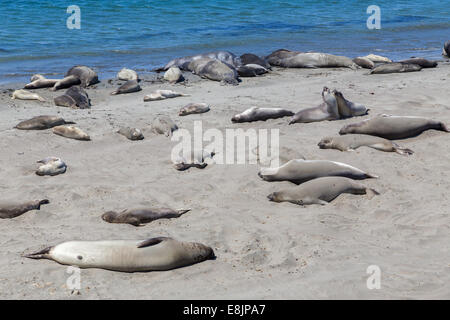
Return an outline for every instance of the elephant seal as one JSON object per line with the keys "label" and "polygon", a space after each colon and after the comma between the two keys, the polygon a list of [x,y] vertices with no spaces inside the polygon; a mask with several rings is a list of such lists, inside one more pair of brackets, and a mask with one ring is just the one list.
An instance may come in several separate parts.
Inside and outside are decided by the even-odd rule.
{"label": "elephant seal", "polygon": [[444,56],[450,57],[450,40],[448,41],[444,44],[443,53]]}
{"label": "elephant seal", "polygon": [[369,109],[367,109],[364,105],[358,104],[356,104],[344,98],[343,94],[335,89],[334,91],[333,89],[333,94],[335,97],[337,102],[339,115],[340,115],[340,118],[346,118],[356,116],[362,116],[367,114]]}
{"label": "elephant seal", "polygon": [[20,89],[19,90],[15,90],[12,95],[11,99],[28,100],[38,100],[42,102],[43,102],[47,101],[39,95],[26,90]]}
{"label": "elephant seal", "polygon": [[394,116],[383,114],[370,119],[344,126],[338,133],[342,135],[347,134],[365,134],[382,137],[390,140],[397,139],[402,139],[416,136],[427,130],[432,129],[438,130],[446,132],[450,132],[450,129],[442,122],[420,117],[408,116]]}
{"label": "elephant seal", "polygon": [[80,79],[76,76],[75,75],[72,75],[65,77],[62,79],[57,81],[54,85],[51,90],[54,91],[55,91],[60,89],[69,88],[75,85],[80,85],[81,83]]}
{"label": "elephant seal", "polygon": [[170,83],[176,83],[184,80],[181,70],[177,67],[174,66],[174,67],[169,68],[165,73],[163,78]]}
{"label": "elephant seal", "polygon": [[167,63],[164,67],[156,69],[155,72],[165,71],[172,67],[177,67],[183,70],[188,71],[192,71],[192,69],[189,69],[188,66],[192,61],[206,58],[208,59],[212,59],[220,61],[234,67],[241,65],[240,59],[230,52],[226,51],[215,51],[217,52],[212,52],[190,56],[174,59]]}
{"label": "elephant seal", "polygon": [[101,217],[104,221],[111,223],[119,223],[130,224],[134,226],[138,226],[149,223],[155,220],[162,219],[166,219],[177,218],[190,211],[192,209],[185,209],[175,210],[168,208],[141,208],[137,209],[124,210],[120,212],[109,211],[103,214]]}
{"label": "elephant seal", "polygon": [[363,68],[369,69],[373,69],[375,66],[374,62],[369,59],[365,57],[356,57],[358,58],[354,58],[353,61],[354,63]]}
{"label": "elephant seal", "polygon": [[297,51],[292,51],[285,49],[279,49],[266,56],[265,58],[270,65],[273,66],[279,66],[280,61],[283,59],[292,57],[302,52]]}
{"label": "elephant seal", "polygon": [[66,73],[65,77],[73,76],[77,77],[80,81],[82,87],[87,87],[94,84],[99,83],[98,77],[97,73],[90,68],[86,66],[75,66],[71,68],[70,68],[68,72]]}
{"label": "elephant seal", "polygon": [[74,86],[65,91],[64,95],[56,97],[54,100],[55,105],[64,107],[84,109],[90,108],[91,104],[89,97],[85,90],[78,86]]}
{"label": "elephant seal", "polygon": [[355,167],[343,163],[325,160],[310,160],[294,159],[277,168],[261,168],[258,174],[264,181],[289,181],[298,184],[321,177],[332,176],[340,176],[358,180],[370,178],[378,178],[377,176],[365,172]]}
{"label": "elephant seal", "polygon": [[372,69],[369,73],[370,74],[382,74],[399,73],[412,72],[419,71],[423,68],[422,67],[416,64],[398,63],[387,63],[378,66]]}
{"label": "elephant seal", "polygon": [[39,74],[38,74],[31,76],[31,82],[25,85],[24,89],[36,89],[43,88],[52,87],[59,81],[61,80],[57,79],[47,79],[43,76]]}
{"label": "elephant seal", "polygon": [[370,54],[361,58],[366,58],[370,60],[375,63],[391,63],[392,61],[392,60],[386,57],[378,55]]}
{"label": "elephant seal", "polygon": [[253,107],[248,109],[243,112],[232,117],[231,121],[234,123],[250,122],[257,121],[265,121],[269,119],[276,119],[288,116],[292,116],[295,114],[292,111],[280,108],[263,108]]}
{"label": "elephant seal", "polygon": [[327,120],[335,120],[340,119],[338,104],[336,97],[332,93],[328,87],[324,87],[322,93],[322,98],[323,102],[319,106],[311,108],[304,109],[298,112],[294,115],[289,123],[289,125],[297,123],[306,123],[322,121]]}
{"label": "elephant seal", "polygon": [[192,114],[198,114],[207,112],[210,110],[210,106],[208,104],[204,103],[191,103],[181,108],[178,114],[180,116],[184,116]]}
{"label": "elephant seal", "polygon": [[368,194],[370,198],[374,195],[380,194],[376,190],[368,188],[351,179],[343,177],[322,177],[307,182],[301,185],[277,192],[272,193],[268,197],[269,201],[280,202],[291,202],[291,203],[304,206],[313,204],[326,205],[343,193],[356,194]]}
{"label": "elephant seal", "polygon": [[36,162],[42,164],[35,173],[40,176],[48,175],[53,176],[65,173],[67,168],[66,164],[59,158],[55,157],[49,157],[42,160]]}
{"label": "elephant seal", "polygon": [[16,125],[15,128],[22,130],[42,130],[51,128],[57,126],[67,124],[74,124],[76,123],[70,121],[68,122],[63,119],[62,117],[44,115],[42,116],[37,116],[32,118],[28,120],[23,121]]}
{"label": "elephant seal", "polygon": [[43,200],[37,200],[20,203],[0,203],[0,218],[3,219],[8,219],[17,217],[31,210],[40,210],[40,206],[44,204],[48,204],[49,200],[45,199]]}
{"label": "elephant seal", "polygon": [[178,130],[178,126],[175,123],[171,118],[167,116],[161,115],[162,116],[157,116],[153,121],[151,126],[153,134],[154,133],[159,134],[163,134],[166,136],[172,136],[173,131],[174,131]]}
{"label": "elephant seal", "polygon": [[130,272],[159,271],[163,271],[186,266],[201,262],[206,260],[215,258],[212,248],[199,243],[183,242],[167,237],[158,237],[145,240],[116,240],[94,241],[75,241],[65,242],[55,246],[30,254],[23,256],[32,259],[47,259],[52,260],[64,265],[70,265],[77,266],[81,268],[99,268],[113,271]]}
{"label": "elephant seal", "polygon": [[209,164],[205,161],[208,159],[212,159],[215,154],[215,151],[210,152],[203,150],[192,150],[188,156],[183,155],[174,160],[174,168],[179,171],[184,171],[192,167],[203,169]]}
{"label": "elephant seal", "polygon": [[244,65],[255,64],[264,67],[265,69],[269,69],[272,67],[271,66],[266,59],[267,58],[260,57],[256,55],[249,53],[245,53],[240,56],[240,60],[242,65]]}
{"label": "elephant seal", "polygon": [[149,101],[153,101],[164,100],[170,98],[180,97],[185,96],[189,96],[191,95],[176,92],[171,90],[157,90],[153,93],[152,93],[149,95],[144,96],[144,100],[145,102]]}
{"label": "elephant seal", "polygon": [[134,80],[138,81],[139,79],[138,74],[133,70],[131,69],[123,68],[118,72],[117,77],[118,79],[124,81]]}
{"label": "elephant seal", "polygon": [[134,141],[139,140],[143,140],[144,138],[142,131],[136,128],[124,127],[117,132],[120,134],[124,136],[130,140]]}
{"label": "elephant seal", "polygon": [[253,77],[264,74],[270,72],[266,68],[260,65],[254,64],[246,64],[248,65],[244,65],[240,66],[236,69],[239,76],[242,77]]}
{"label": "elephant seal", "polygon": [[74,126],[57,126],[53,128],[53,133],[67,138],[84,141],[89,141],[91,140],[89,135],[80,129]]}
{"label": "elephant seal", "polygon": [[437,61],[433,61],[422,58],[410,58],[410,59],[399,61],[399,63],[408,64],[414,64],[418,65],[423,68],[435,68],[438,64],[438,62]]}
{"label": "elephant seal", "polygon": [[312,53],[299,53],[291,57],[280,59],[274,63],[275,65],[286,68],[316,68],[339,67],[346,67],[356,69],[357,65],[350,58],[342,56],[338,56],[324,53],[318,53],[314,52]]}
{"label": "elephant seal", "polygon": [[142,90],[137,80],[128,80],[116,90],[111,93],[111,95],[124,94],[128,93],[132,93],[137,92]]}
{"label": "elephant seal", "polygon": [[362,146],[366,146],[378,150],[388,152],[395,152],[402,155],[410,155],[414,153],[412,150],[405,148],[401,147],[397,144],[389,140],[380,137],[362,134],[351,134],[347,135],[332,137],[326,137],[321,140],[317,145],[322,149],[336,149],[342,151],[353,151],[358,148]]}
{"label": "elephant seal", "polygon": [[238,85],[238,74],[235,68],[220,61],[215,59],[205,58],[201,59],[193,60],[188,66],[188,70],[192,71],[195,74],[203,78],[215,81],[219,81],[225,84]]}

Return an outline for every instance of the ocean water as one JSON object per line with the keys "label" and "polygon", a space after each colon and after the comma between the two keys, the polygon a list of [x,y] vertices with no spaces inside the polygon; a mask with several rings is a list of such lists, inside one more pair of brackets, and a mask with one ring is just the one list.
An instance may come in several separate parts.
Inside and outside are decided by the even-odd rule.
{"label": "ocean water", "polygon": [[[228,50],[236,54],[248,52],[265,55],[276,49],[283,48],[304,51],[319,51],[352,57],[373,52],[398,59],[414,56],[440,59],[443,43],[450,38],[450,1],[428,0],[391,1],[383,0],[302,1],[298,0],[185,0],[181,1],[169,0],[42,0],[36,1],[14,0],[0,0],[0,83],[20,81],[26,81],[32,73],[60,76],[73,65],[84,64],[93,67],[98,71],[101,78],[111,77],[123,66],[146,72],[176,57],[217,50]],[[369,30],[365,24],[369,16],[366,12],[368,5],[378,5],[381,10],[381,30]],[[68,29],[66,23],[70,15],[66,11],[69,5],[78,5],[81,11],[81,29]]]}

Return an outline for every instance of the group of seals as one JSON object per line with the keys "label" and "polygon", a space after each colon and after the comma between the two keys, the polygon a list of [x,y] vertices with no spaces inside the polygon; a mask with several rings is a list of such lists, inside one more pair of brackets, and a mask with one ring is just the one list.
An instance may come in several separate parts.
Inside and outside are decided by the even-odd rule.
{"label": "group of seals", "polygon": [[24,87],[27,89],[36,89],[43,88],[52,87],[52,90],[56,90],[64,88],[68,88],[74,85],[80,85],[83,87],[87,87],[91,85],[95,84],[99,82],[97,73],[89,67],[85,66],[74,66],[68,70],[64,78],[62,79],[46,79],[43,75],[37,74],[31,77],[31,82]]}

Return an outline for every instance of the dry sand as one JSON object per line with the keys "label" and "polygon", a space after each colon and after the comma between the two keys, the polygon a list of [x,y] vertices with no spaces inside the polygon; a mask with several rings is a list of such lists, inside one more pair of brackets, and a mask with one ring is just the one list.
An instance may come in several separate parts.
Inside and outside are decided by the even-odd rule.
{"label": "dry sand", "polygon": [[[289,299],[320,298],[335,299],[450,298],[450,229],[449,225],[450,155],[449,134],[432,130],[398,143],[416,152],[409,157],[363,147],[354,152],[318,149],[317,144],[322,137],[337,134],[342,126],[381,113],[422,116],[441,120],[450,126],[450,63],[442,63],[436,68],[406,74],[366,75],[368,70],[330,69],[279,69],[266,76],[244,79],[239,86],[222,86],[217,82],[192,78],[185,84],[172,85],[156,81],[142,82],[142,92],[116,96],[109,95],[117,86],[117,82],[104,81],[88,91],[93,103],[91,110],[74,110],[54,106],[53,98],[64,91],[35,90],[50,102],[11,100],[5,86],[0,93],[0,186],[2,199],[50,199],[51,203],[14,219],[0,220],[0,299]],[[170,160],[172,144],[168,137],[152,135],[148,129],[156,114],[169,114],[181,128],[192,129],[194,120],[203,120],[203,128],[279,128],[282,162],[293,158],[326,159],[344,162],[380,176],[362,182],[382,193],[372,199],[356,195],[342,195],[328,205],[302,207],[288,203],[271,203],[265,196],[291,184],[286,182],[266,182],[258,178],[258,165],[210,165],[203,170],[194,168],[183,172],[175,171]],[[94,269],[82,269],[80,295],[73,295],[66,285],[67,267],[48,260],[28,260],[20,255],[69,240],[142,239],[156,236],[170,236],[180,240],[201,242],[214,248],[218,259],[170,271],[131,274]],[[350,119],[288,126],[289,118],[244,124],[231,124],[231,116],[252,106],[281,107],[295,111],[320,104],[322,86],[340,89],[349,100],[364,104],[371,109],[369,116]],[[146,205],[193,209],[179,219],[156,221],[144,227],[106,223],[99,217],[104,211],[138,207]],[[92,142],[75,141],[55,135],[50,131],[20,131],[13,128],[19,121],[43,114],[61,115],[91,135]],[[67,173],[54,177],[40,177],[34,174],[36,161],[48,156],[60,156],[68,165]],[[144,103],[142,97],[156,89],[170,89],[190,94],[192,96]],[[211,104],[211,112],[179,118],[178,110],[189,102],[205,102]],[[381,269],[381,290],[369,290],[366,286],[368,265],[378,265]],[[145,140],[133,142],[114,132],[124,125],[144,129]],[[19,84],[7,88],[21,88]]]}

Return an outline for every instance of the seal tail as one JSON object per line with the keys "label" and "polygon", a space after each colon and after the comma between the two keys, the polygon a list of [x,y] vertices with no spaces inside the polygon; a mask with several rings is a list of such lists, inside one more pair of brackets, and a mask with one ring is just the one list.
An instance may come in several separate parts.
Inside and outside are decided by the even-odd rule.
{"label": "seal tail", "polygon": [[32,259],[48,259],[52,260],[51,255],[50,257],[50,252],[53,247],[49,247],[37,252],[21,256]]}
{"label": "seal tail", "polygon": [[414,154],[414,151],[410,149],[397,146],[396,145],[394,151],[399,154],[402,155],[410,155]]}
{"label": "seal tail", "polygon": [[47,101],[43,98],[39,96],[38,97],[37,99],[42,102],[46,102]]}
{"label": "seal tail", "polygon": [[36,209],[39,210],[40,210],[40,206],[45,204],[49,204],[51,202],[47,199],[42,199],[44,200],[40,200],[38,203],[38,205]]}
{"label": "seal tail", "polygon": [[371,178],[378,179],[379,177],[380,176],[369,173],[366,173],[366,178]]}
{"label": "seal tail", "polygon": [[370,188],[366,188],[366,193],[369,199],[372,199],[374,196],[379,195],[380,195],[380,193],[374,189]]}
{"label": "seal tail", "polygon": [[180,216],[192,210],[191,209],[191,208],[187,209],[180,209],[176,210],[177,212]]}

